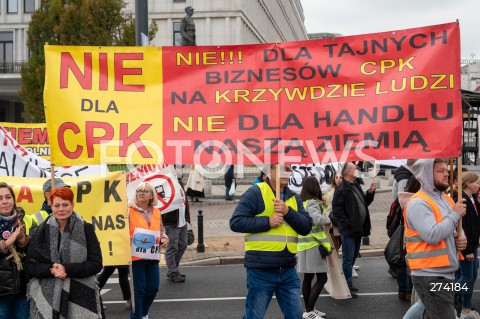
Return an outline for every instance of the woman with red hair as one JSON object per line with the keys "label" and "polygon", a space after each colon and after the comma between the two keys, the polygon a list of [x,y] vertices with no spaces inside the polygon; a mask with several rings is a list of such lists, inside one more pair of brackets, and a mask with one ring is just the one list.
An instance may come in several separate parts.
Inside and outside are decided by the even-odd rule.
{"label": "woman with red hair", "polygon": [[100,296],[95,276],[102,268],[102,258],[100,246],[92,224],[85,222],[78,213],[74,211],[74,194],[70,188],[63,187],[52,190],[50,196],[52,213],[38,228],[31,239],[27,255],[26,273],[31,278],[27,292],[30,302],[30,318],[34,319],[39,318],[101,318]]}

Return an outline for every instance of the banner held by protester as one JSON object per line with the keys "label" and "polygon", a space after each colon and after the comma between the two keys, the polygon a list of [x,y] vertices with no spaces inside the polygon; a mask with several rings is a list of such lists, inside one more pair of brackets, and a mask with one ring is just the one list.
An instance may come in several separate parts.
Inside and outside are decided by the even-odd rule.
{"label": "banner held by protester", "polygon": [[[115,265],[127,265],[130,261],[130,242],[127,209],[125,177],[122,172],[112,172],[103,177],[92,176],[72,177],[62,177],[63,181],[71,187],[74,193],[74,211],[78,212],[86,222],[92,223],[101,245],[104,266]],[[2,177],[3,181],[13,186],[17,200],[16,204],[24,209],[27,215],[35,214],[41,208],[44,198],[42,187],[47,179],[43,178]]]}
{"label": "banner held by protester", "polygon": [[[399,158],[427,158],[456,156],[460,152],[462,124],[459,23],[449,23],[411,29],[337,38],[267,44],[229,46],[149,47],[111,47],[45,46],[46,70],[45,93],[45,109],[54,165],[112,163],[156,164],[161,163],[206,164],[212,162],[229,162],[235,164],[280,163],[320,163]],[[442,127],[441,139],[438,134],[437,127]]]}

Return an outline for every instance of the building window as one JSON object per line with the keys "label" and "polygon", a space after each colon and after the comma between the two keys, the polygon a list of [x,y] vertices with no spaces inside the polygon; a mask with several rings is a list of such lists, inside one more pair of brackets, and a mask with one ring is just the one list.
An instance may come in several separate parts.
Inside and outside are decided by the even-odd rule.
{"label": "building window", "polygon": [[18,0],[8,0],[7,5],[7,13],[18,13]]}
{"label": "building window", "polygon": [[174,3],[184,3],[187,1],[185,0],[173,0]]}
{"label": "building window", "polygon": [[24,13],[33,13],[35,10],[35,0],[24,0]]}
{"label": "building window", "polygon": [[176,46],[181,46],[181,42],[182,38],[180,31],[180,28],[181,22],[174,22],[173,25],[173,45]]}
{"label": "building window", "polygon": [[2,63],[6,61],[13,61],[13,33],[11,32],[0,32],[0,63]]}

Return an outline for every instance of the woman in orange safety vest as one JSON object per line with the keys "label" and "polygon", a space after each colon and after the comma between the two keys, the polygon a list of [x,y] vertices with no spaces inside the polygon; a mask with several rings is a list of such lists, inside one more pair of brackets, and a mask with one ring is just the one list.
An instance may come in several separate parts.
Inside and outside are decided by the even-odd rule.
{"label": "woman in orange safety vest", "polygon": [[135,312],[131,311],[131,319],[137,319],[148,318],[149,309],[155,298],[158,291],[160,282],[159,264],[161,247],[166,248],[168,245],[168,238],[164,232],[159,210],[155,206],[157,203],[157,195],[152,186],[148,183],[139,183],[136,189],[136,195],[129,209],[129,215],[131,247],[134,293]]}

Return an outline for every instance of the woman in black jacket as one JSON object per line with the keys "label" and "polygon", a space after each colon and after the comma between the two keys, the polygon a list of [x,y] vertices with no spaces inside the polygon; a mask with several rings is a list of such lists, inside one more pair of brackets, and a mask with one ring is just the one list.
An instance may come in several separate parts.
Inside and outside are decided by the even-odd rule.
{"label": "woman in black jacket", "polygon": [[[479,178],[477,174],[472,172],[464,172],[462,175],[462,193],[466,206],[466,213],[462,218],[462,225],[467,241],[467,248],[461,252],[465,260],[460,260],[460,267],[455,276],[455,285],[454,294],[455,298],[460,298],[462,302],[462,318],[466,315],[473,311],[471,302],[472,298],[474,284],[476,280],[478,271],[478,250],[480,231],[480,220],[479,215],[480,205],[476,198],[476,195],[479,189]],[[458,199],[454,198],[455,202]]]}
{"label": "woman in black jacket", "polygon": [[5,319],[29,319],[29,305],[25,294],[26,288],[26,282],[23,267],[23,253],[28,243],[28,237],[25,232],[25,224],[21,215],[18,211],[15,202],[15,196],[13,190],[8,184],[1,182],[0,185],[0,318]]}
{"label": "woman in black jacket", "polygon": [[95,276],[102,268],[102,258],[100,246],[92,225],[84,221],[79,214],[74,211],[74,194],[70,188],[65,187],[55,189],[51,192],[50,197],[53,212],[36,230],[30,242],[27,257],[26,272],[28,276],[32,278],[29,283],[27,292],[30,302],[30,319],[60,317],[70,319],[79,318],[86,319],[101,318],[100,295]]}

